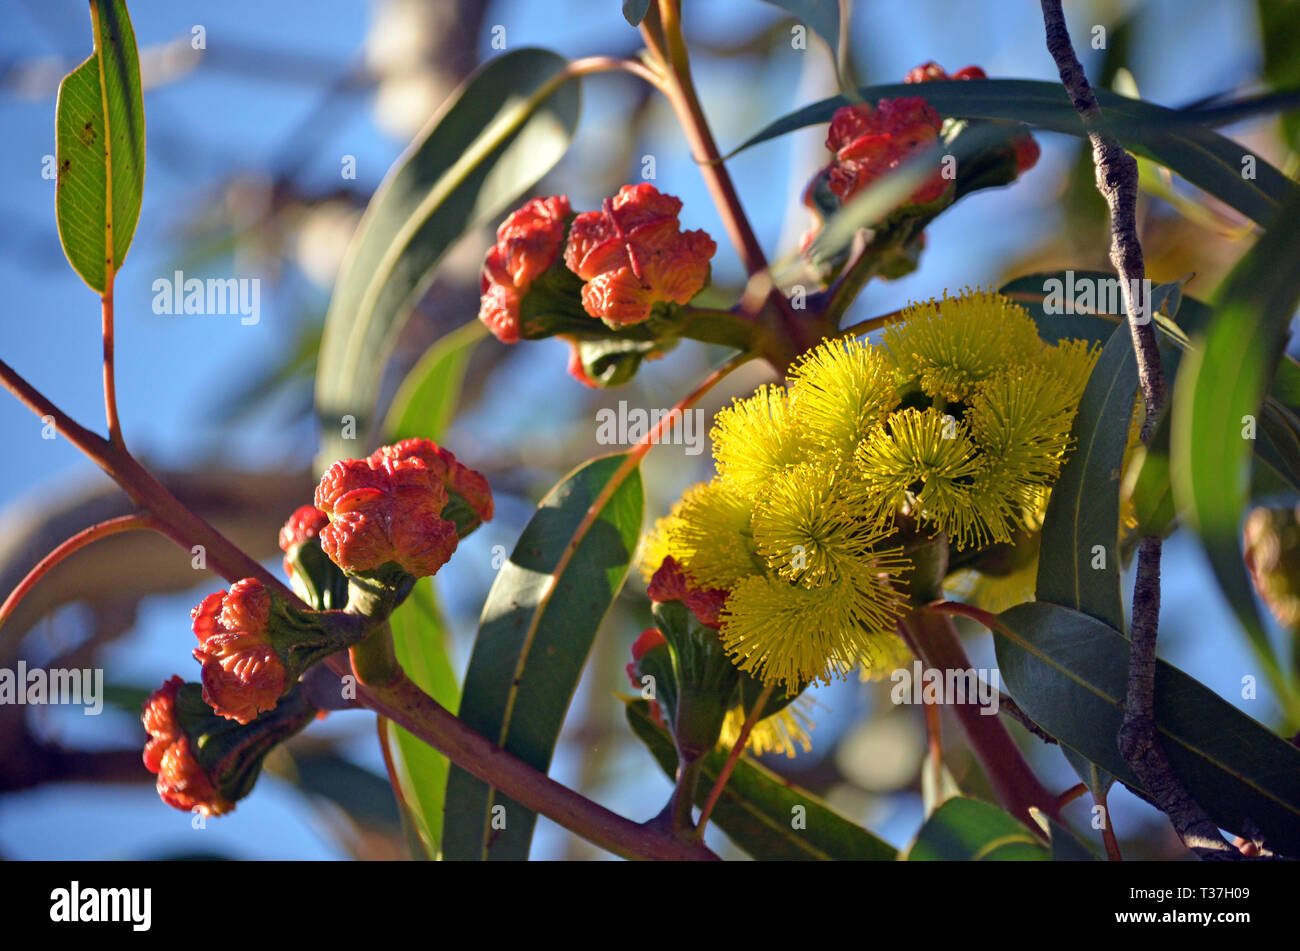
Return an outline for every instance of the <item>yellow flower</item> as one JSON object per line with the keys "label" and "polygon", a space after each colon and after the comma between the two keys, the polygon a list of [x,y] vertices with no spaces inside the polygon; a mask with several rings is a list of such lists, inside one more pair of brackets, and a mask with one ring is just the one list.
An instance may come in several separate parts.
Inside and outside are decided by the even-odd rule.
{"label": "yellow flower", "polygon": [[[1070,432],[1077,403],[1061,378],[1040,368],[1009,370],[984,383],[972,400],[966,417],[983,463],[983,483],[1000,498],[1014,525],[1023,524],[1023,511],[1034,509],[1043,499],[1042,488],[1055,482],[1070,442]],[[1002,530],[994,528],[993,535],[1004,541]]]}
{"label": "yellow flower", "polygon": [[755,548],[772,572],[789,581],[800,581],[811,587],[833,582],[870,555],[870,546],[880,540],[880,532],[852,506],[845,481],[836,470],[811,461],[794,466],[773,475],[754,507],[752,525]]}
{"label": "yellow flower", "polygon": [[783,386],[769,384],[761,387],[749,398],[733,401],[733,405],[718,412],[711,434],[716,467],[720,478],[738,492],[753,497],[772,475],[802,458],[805,447],[790,410],[788,392]]}
{"label": "yellow flower", "polygon": [[982,469],[977,448],[965,423],[932,407],[921,410],[909,407],[891,414],[887,423],[859,447],[856,459],[868,498],[873,496],[883,517],[905,509],[939,531],[945,531],[958,547],[989,538],[988,521],[1000,521],[998,503],[979,479]]}
{"label": "yellow flower", "polygon": [[872,432],[899,402],[894,371],[888,359],[879,349],[859,338],[825,341],[805,355],[792,372],[791,408],[797,421],[807,433],[807,438],[820,450],[850,459],[858,444]]}
{"label": "yellow flower", "polygon": [[869,653],[881,637],[892,637],[895,623],[905,606],[905,598],[890,581],[906,568],[899,548],[875,553],[836,582],[812,588],[767,575],[746,578],[734,587],[723,609],[720,636],[738,668],[765,682],[780,685],[791,695],[813,680],[827,681],[854,668],[865,651]]}
{"label": "yellow flower", "polygon": [[[812,702],[801,696],[788,706],[760,721],[753,728],[746,743],[746,750],[756,756],[779,752],[792,759],[796,754],[796,746],[806,753],[811,750],[810,732],[814,726],[807,709]],[[724,748],[731,748],[738,738],[745,719],[745,712],[738,706],[728,711],[723,724],[720,740]]]}
{"label": "yellow flower", "polygon": [[676,559],[698,587],[728,589],[743,577],[764,571],[764,562],[755,554],[750,524],[752,505],[730,486],[716,479],[690,487],[674,506],[669,516],[658,520],[643,547],[640,564],[647,581],[662,563],[664,557],[670,555]]}
{"label": "yellow flower", "polygon": [[958,297],[913,304],[904,311],[899,321],[884,328],[882,340],[902,376],[916,379],[926,395],[949,401],[964,401],[972,395],[977,384],[1000,370],[1032,361],[1045,347],[1027,311],[994,291],[970,290]]}

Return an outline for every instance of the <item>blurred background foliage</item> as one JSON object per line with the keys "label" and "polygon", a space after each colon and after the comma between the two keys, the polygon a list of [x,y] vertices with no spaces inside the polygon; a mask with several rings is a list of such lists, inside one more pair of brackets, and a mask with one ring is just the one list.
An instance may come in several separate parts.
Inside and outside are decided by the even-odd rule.
{"label": "blurred background foliage", "polygon": [[[541,45],[567,56],[634,53],[640,44],[614,0],[399,0],[184,3],[132,6],[146,89],[148,179],[136,246],[117,283],[119,396],[126,434],[177,494],[277,571],[276,532],[289,511],[310,497],[318,433],[311,407],[313,373],[329,291],[362,208],[399,152],[503,35],[507,49]],[[10,858],[384,858],[408,855],[409,839],[386,779],[370,713],[337,712],[273,755],[258,793],[202,830],[158,802],[140,760],[139,701],[167,674],[188,671],[188,609],[218,581],[197,584],[186,553],[143,534],[114,537],[58,566],[0,634],[0,665],[103,666],[111,703],[98,719],[67,708],[0,707],[0,855]],[[563,373],[566,347],[554,340],[508,348],[487,337],[474,346],[446,445],[491,479],[500,513],[436,579],[456,671],[464,670],[498,545],[509,551],[539,498],[568,470],[597,453],[595,413],[604,406],[670,407],[723,353],[689,341],[617,391],[588,391]],[[43,158],[52,151],[56,83],[87,51],[84,5],[10,0],[0,47],[0,203],[5,357],[74,416],[99,418],[95,306],[61,259]],[[1077,45],[1095,84],[1178,108],[1300,83],[1300,6],[1287,0],[1096,0],[1068,5]],[[1107,216],[1080,140],[1041,133],[1044,160],[1014,188],[975,195],[934,223],[920,270],[897,283],[873,283],[844,318],[850,323],[931,295],[1040,270],[1106,268]],[[913,835],[935,793],[920,782],[927,743],[922,709],[890,703],[889,685],[849,682],[816,690],[812,753],[765,761],[898,846]],[[778,115],[836,91],[829,58],[814,39],[795,49],[788,16],[756,0],[686,2],[686,24],[703,101],[724,152]],[[848,70],[857,82],[891,82],[929,58],[951,69],[978,63],[994,77],[1055,78],[1036,4],[981,0],[875,0],[854,5]],[[584,81],[582,126],[570,152],[536,191],[569,194],[576,209],[596,206],[655,159],[657,187],[684,198],[683,225],[724,235],[669,110],[647,87],[621,75]],[[623,720],[627,646],[651,618],[635,572],[604,625],[562,736],[552,775],[634,819],[656,812],[670,785]],[[128,511],[124,498],[66,444],[41,439],[39,425],[11,400],[0,401],[0,589],[7,591],[46,550],[85,524]],[[1205,298],[1252,240],[1248,221],[1145,162],[1139,214],[1149,275],[1162,282],[1192,276],[1186,291]],[[1193,545],[1178,534],[1168,543],[1161,651],[1172,661],[1266,724],[1277,720],[1267,698],[1239,699],[1251,663]],[[743,199],[770,256],[791,250],[808,223],[799,193],[824,156],[820,127],[750,150],[731,163]],[[432,343],[474,317],[488,228],[458,244],[403,331],[381,386],[381,407]],[[190,275],[262,278],[261,321],[153,315],[151,283],[180,269]],[[1166,820],[1118,787],[1110,806],[1126,858],[1180,854]],[[710,458],[664,445],[646,458],[647,518],[663,514],[685,485],[708,476]],[[1222,130],[1294,177],[1300,125],[1291,118],[1255,120]],[[969,795],[990,797],[955,723],[943,721],[948,779]],[[1049,786],[1063,790],[1077,782],[1059,751],[1013,726]],[[533,857],[597,857],[600,851],[542,819]],[[706,397],[705,414],[772,377],[753,363]],[[744,274],[723,240],[713,271],[722,304],[738,295]],[[967,645],[977,666],[993,666],[991,645],[982,633]],[[1086,796],[1065,813],[1093,843]],[[1087,48],[1094,25],[1105,27],[1105,49]],[[710,841],[730,858],[740,854],[714,829]]]}

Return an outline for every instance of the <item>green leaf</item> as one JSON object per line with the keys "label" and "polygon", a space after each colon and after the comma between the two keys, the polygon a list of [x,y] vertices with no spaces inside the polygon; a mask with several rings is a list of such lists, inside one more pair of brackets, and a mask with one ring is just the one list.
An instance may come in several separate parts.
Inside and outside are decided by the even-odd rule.
{"label": "green leaf", "polygon": [[623,0],[622,11],[625,18],[632,27],[638,27],[647,14],[653,0]]}
{"label": "green leaf", "polygon": [[[569,474],[543,500],[490,589],[465,679],[459,715],[464,723],[539,770],[547,771],[564,718],[601,622],[626,578],[643,522],[643,487],[634,458],[624,453],[593,459]],[[444,856],[452,860],[527,859],[537,816],[462,770],[453,767],[446,798]],[[504,818],[505,830],[492,826]]]}
{"label": "green leaf", "polygon": [[837,57],[840,39],[840,13],[838,0],[767,0],[765,1],[788,12],[819,36],[827,44],[833,61]]}
{"label": "green leaf", "polygon": [[[791,783],[747,757],[741,757],[719,798],[710,819],[747,853],[759,860],[855,860],[892,861],[897,855],[895,848],[837,813],[811,793]],[[627,703],[626,715],[631,729],[645,744],[669,779],[676,775],[677,757],[670,735],[649,717],[649,703],[640,700]],[[697,804],[703,805],[729,752],[719,747],[702,759],[701,776],[697,793]],[[805,828],[794,828],[795,820],[801,819]]]}
{"label": "green leaf", "polygon": [[[1107,124],[1126,148],[1167,168],[1261,224],[1267,224],[1276,217],[1285,201],[1300,192],[1300,187],[1259,156],[1255,156],[1255,179],[1243,178],[1243,158],[1249,154],[1242,146],[1197,124],[1194,116],[1099,89],[1095,90]],[[873,103],[878,99],[922,95],[943,117],[1015,120],[1040,128],[1086,138],[1087,131],[1060,83],[1006,79],[927,82],[922,88],[914,84],[887,84],[860,88],[860,98]],[[829,121],[836,109],[847,103],[843,96],[821,100],[775,121],[737,147],[730,155],[800,128]]]}
{"label": "green leaf", "polygon": [[[1300,5],[1293,0],[1257,0],[1257,5],[1263,56],[1263,77],[1275,90],[1300,85]],[[1300,148],[1300,115],[1292,114],[1281,116],[1283,133],[1291,149]]]}
{"label": "green leaf", "polygon": [[1067,760],[1081,780],[1088,788],[1095,802],[1100,803],[1104,801],[1110,788],[1115,781],[1115,777],[1099,767],[1068,746],[1062,746],[1061,750]]}
{"label": "green leaf", "polygon": [[138,58],[133,29],[124,0],[90,0],[94,50],[91,56],[61,80],[56,108],[56,211],[59,236],[71,266],[91,288],[102,295],[109,293],[132,241],[141,206],[145,163],[145,126]]}
{"label": "green leaf", "polygon": [[1176,505],[1200,539],[1213,571],[1291,721],[1300,720],[1300,700],[1276,658],[1255,603],[1253,589],[1244,567],[1240,533],[1249,484],[1249,459],[1253,446],[1247,430],[1258,420],[1271,379],[1285,349],[1289,325],[1300,297],[1300,274],[1283,262],[1293,262],[1300,237],[1300,198],[1294,198],[1278,220],[1232,270],[1215,296],[1214,314],[1203,334],[1197,334],[1174,386],[1171,429],[1171,482]]}
{"label": "green leaf", "polygon": [[[459,702],[459,687],[447,652],[447,633],[438,608],[430,579],[418,581],[409,597],[389,618],[397,657],[406,674],[446,709],[455,709]],[[442,834],[444,796],[450,764],[447,758],[402,728],[390,722],[387,726],[395,757],[399,760],[399,775],[404,777],[402,792],[421,842],[430,857],[438,855]]]}
{"label": "green leaf", "polygon": [[385,442],[390,443],[413,437],[420,437],[438,441],[455,414],[467,364],[475,344],[487,334],[486,326],[475,319],[441,338],[430,347],[405,378],[390,405],[383,428]]}
{"label": "green leaf", "polygon": [[1068,827],[1052,818],[1044,816],[1049,829],[1051,860],[1056,861],[1096,861],[1097,857],[1090,848],[1075,835]]}
{"label": "green leaf", "polygon": [[1064,339],[1080,339],[1103,345],[1111,338],[1122,309],[1122,302],[1117,310],[1108,317],[1103,309],[1098,313],[1074,312],[1059,312],[1054,303],[1050,314],[1047,309],[1047,301],[1054,288],[1053,282],[1061,282],[1061,297],[1066,301],[1074,301],[1070,293],[1071,281],[1082,287],[1082,281],[1093,287],[1109,287],[1096,283],[1103,280],[1116,281],[1115,274],[1081,270],[1079,271],[1033,273],[1016,278],[999,287],[999,292],[1026,309],[1038,327],[1040,338],[1053,345]]}
{"label": "green leaf", "polygon": [[[1157,661],[1155,676],[1155,715],[1162,748],[1186,789],[1220,827],[1240,835],[1253,822],[1277,851],[1300,855],[1300,750],[1216,695],[1199,682],[1163,661]],[[1119,753],[1116,737],[1123,721],[1130,643],[1120,632],[1086,614],[1045,602],[1021,604],[999,615],[993,632],[999,670],[1009,693],[1026,714],[1058,740],[1135,790],[1143,787]]]}
{"label": "green leaf", "polygon": [[567,149],[578,120],[580,97],[579,84],[566,80],[564,59],[543,49],[522,49],[501,55],[478,70],[395,165],[371,201],[355,235],[331,299],[322,342],[316,389],[316,405],[323,432],[321,462],[327,465],[346,451],[339,434],[341,416],[354,416],[362,445],[368,443],[381,375],[393,343],[412,307],[429,285],[444,253],[465,233],[497,218],[558,161]]}
{"label": "green leaf", "polygon": [[[1084,611],[1120,631],[1125,628],[1119,566],[1120,479],[1138,380],[1128,326],[1116,326],[1085,388],[1072,430],[1074,445],[1051,492],[1042,532],[1035,597]],[[1097,568],[1097,545],[1103,546],[1102,567]]]}
{"label": "green leaf", "polygon": [[990,804],[964,797],[955,797],[943,803],[923,825],[907,856],[907,861],[1001,861],[1048,860],[1049,854],[1035,835],[1013,816]]}

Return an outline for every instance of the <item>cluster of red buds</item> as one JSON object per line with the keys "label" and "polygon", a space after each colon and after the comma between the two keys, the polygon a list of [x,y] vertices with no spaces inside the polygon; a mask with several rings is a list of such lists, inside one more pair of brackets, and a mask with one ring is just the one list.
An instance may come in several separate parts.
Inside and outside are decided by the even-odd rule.
{"label": "cluster of red buds", "polygon": [[343,460],[332,465],[315,491],[315,504],[296,509],[279,533],[285,570],[307,609],[252,577],[207,596],[191,613],[192,629],[200,645],[192,653],[201,666],[201,684],[184,684],[178,676],[168,681],[145,703],[143,722],[151,737],[144,753],[145,766],[158,775],[159,795],[172,806],[219,816],[250,790],[266,751],[304,726],[318,712],[299,686],[299,678],[320,661],[371,636],[411,589],[416,579],[439,571],[461,539],[494,515],[492,494],[485,478],[427,439],[408,439],[361,460]]}
{"label": "cluster of red buds", "polygon": [[[987,75],[981,67],[973,65],[965,67],[949,75],[933,60],[909,70],[903,81],[908,84],[947,80],[980,80],[987,79]],[[1031,169],[1038,161],[1041,151],[1037,143],[1030,134],[1024,134],[1013,139],[1011,145],[1015,155],[1015,162],[1017,173],[1022,174]]]}
{"label": "cluster of red buds", "polygon": [[659,192],[652,184],[625,185],[616,196],[603,200],[601,209],[573,215],[567,196],[533,199],[512,213],[498,228],[497,241],[486,255],[482,273],[480,319],[502,343],[555,335],[568,340],[573,350],[568,371],[586,385],[609,385],[631,375],[626,364],[613,371],[599,356],[608,356],[609,347],[590,350],[582,345],[620,334],[635,344],[635,362],[662,352],[660,331],[629,333],[629,328],[645,325],[667,305],[686,305],[707,284],[716,244],[706,232],[681,230],[678,218],[682,205],[679,198]]}
{"label": "cluster of red buds", "polygon": [[[826,143],[832,159],[810,180],[802,199],[817,221],[802,239],[801,248],[823,280],[829,280],[847,260],[847,251],[841,251],[829,260],[813,260],[812,248],[823,222],[868,187],[941,144],[950,149],[964,130],[977,125],[991,125],[990,121],[944,119],[922,96],[909,96],[841,106],[832,116]],[[940,211],[967,191],[1009,183],[1036,163],[1040,150],[1031,136],[1027,133],[1012,136],[1009,146],[983,146],[953,175],[939,164],[887,219],[873,223],[871,228],[887,232],[874,250],[877,274],[888,279],[912,271],[925,238],[921,228]],[[971,65],[950,75],[941,67],[931,61],[909,71],[904,80],[908,85],[947,80],[978,80],[988,78],[981,68]]]}
{"label": "cluster of red buds", "polygon": [[315,505],[330,521],[318,532],[322,549],[347,575],[364,576],[395,569],[413,578],[435,574],[450,558],[462,536],[493,516],[493,501],[485,478],[427,439],[411,439],[382,448],[365,459],[341,460],[331,465],[315,491]]}
{"label": "cluster of red buds", "polygon": [[300,688],[292,691],[270,712],[245,725],[214,715],[202,696],[200,687],[174,675],[149,697],[144,704],[142,722],[149,735],[143,756],[145,766],[157,776],[157,790],[163,801],[177,809],[216,817],[232,810],[236,801],[250,792],[265,757],[273,747],[303,729],[316,716],[317,710],[306,701]]}

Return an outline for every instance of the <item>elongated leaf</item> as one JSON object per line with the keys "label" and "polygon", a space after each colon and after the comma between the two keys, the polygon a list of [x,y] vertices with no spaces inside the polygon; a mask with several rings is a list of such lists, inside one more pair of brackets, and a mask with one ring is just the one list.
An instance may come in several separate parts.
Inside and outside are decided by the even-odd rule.
{"label": "elongated leaf", "polygon": [[140,212],[145,166],[145,125],[136,41],[124,0],[90,0],[94,53],[60,82],[56,110],[57,222],[61,243],[74,269],[95,292],[106,294],[129,249]]}
{"label": "elongated leaf", "polygon": [[[1245,178],[1247,149],[1197,124],[1194,117],[1141,100],[1131,99],[1098,88],[1097,97],[1107,123],[1126,148],[1165,167],[1228,204],[1259,224],[1268,224],[1277,216],[1283,203],[1297,193],[1300,188],[1258,156],[1254,156],[1255,178]],[[921,95],[944,117],[1014,120],[1052,131],[1086,137],[1085,129],[1062,86],[1054,82],[1005,79],[930,82],[923,85],[887,84],[860,88],[859,95],[871,104],[880,98]],[[734,149],[732,154],[806,126],[828,122],[836,109],[847,103],[843,97],[821,100],[775,121]]]}
{"label": "elongated leaf", "polygon": [[390,405],[383,428],[385,442],[390,443],[413,437],[429,438],[436,442],[454,415],[469,358],[474,346],[487,332],[483,324],[476,320],[448,334],[433,344],[407,375]]}
{"label": "elongated leaf", "polygon": [[1119,497],[1120,479],[1138,381],[1129,330],[1123,325],[1115,328],[1096,365],[1083,394],[1072,431],[1074,445],[1053,488],[1043,525],[1036,590],[1037,598],[1081,610],[1119,630],[1125,629],[1119,570]]}
{"label": "elongated leaf", "polygon": [[907,856],[907,861],[1047,861],[1050,856],[1037,837],[1013,816],[990,804],[964,797],[955,797],[944,802],[923,825]]}
{"label": "elongated leaf", "polygon": [[[1097,312],[1076,311],[1073,306],[1076,295],[1070,292],[1075,286],[1109,287],[1098,282],[1116,280],[1113,274],[1089,271],[1034,273],[1016,278],[999,287],[999,292],[1024,307],[1035,321],[1042,339],[1053,344],[1065,339],[1081,339],[1103,345],[1112,337],[1123,303],[1111,313],[1102,305]],[[1066,309],[1058,308],[1054,296],[1059,288],[1061,300],[1071,305]],[[1050,313],[1046,302],[1052,300]],[[1110,304],[1109,295],[1105,304]]]}
{"label": "elongated leaf", "polygon": [[[1178,669],[1158,660],[1155,676],[1155,714],[1162,747],[1178,776],[1191,795],[1220,827],[1241,834],[1253,823],[1278,851],[1300,855],[1300,751]],[[1012,698],[1032,719],[1060,741],[1135,789],[1143,788],[1120,755],[1116,738],[1122,722],[1130,646],[1124,635],[1088,615],[1057,605],[1040,602],[1019,605],[1001,614],[993,634],[1000,673]]]}
{"label": "elongated leaf", "polygon": [[766,0],[771,4],[787,11],[820,37],[828,46],[833,61],[837,56],[841,31],[839,0]]}
{"label": "elongated leaf", "polygon": [[[573,694],[601,622],[626,577],[642,526],[643,490],[639,471],[624,454],[596,458],[571,473],[545,497],[489,591],[465,680],[459,714],[464,722],[539,770],[547,769]],[[526,859],[537,816],[461,770],[454,768],[447,789],[444,852],[447,859]]]}
{"label": "elongated leaf", "polygon": [[1049,817],[1044,817],[1048,825],[1050,838],[1050,853],[1052,861],[1096,861],[1097,857],[1087,845],[1082,841],[1065,825]]}
{"label": "elongated leaf", "polygon": [[1258,612],[1242,559],[1240,527],[1248,492],[1248,464],[1262,404],[1284,350],[1290,322],[1300,299],[1300,272],[1295,267],[1300,240],[1300,201],[1298,197],[1228,276],[1216,297],[1215,313],[1203,335],[1198,334],[1175,384],[1171,436],[1171,482],[1177,507],[1197,533],[1219,583],[1291,719],[1300,719],[1300,703],[1279,665]]}
{"label": "elongated leaf", "polygon": [[346,448],[337,436],[342,416],[354,416],[360,441],[367,443],[382,370],[394,340],[410,310],[431,281],[440,258],[464,233],[498,217],[564,155],[576,127],[580,100],[578,85],[559,78],[567,62],[554,54],[540,49],[522,49],[501,55],[477,71],[396,164],[371,201],[351,245],[332,298],[326,320],[317,379],[316,402],[323,435],[321,463],[329,464]]}
{"label": "elongated leaf", "polygon": [[[896,850],[866,830],[833,811],[813,794],[794,785],[749,758],[741,757],[716,804],[711,819],[741,848],[759,860],[863,860],[888,861],[896,859]],[[667,776],[676,776],[677,755],[668,732],[651,720],[647,701],[628,702],[626,713],[631,729],[646,745]],[[726,759],[727,751],[718,748],[703,759],[697,802],[702,806]]]}
{"label": "elongated leaf", "polygon": [[1115,777],[1087,759],[1068,746],[1062,746],[1061,750],[1066,759],[1079,777],[1086,786],[1096,802],[1104,800],[1108,791],[1115,781]]}
{"label": "elongated leaf", "polygon": [[[455,709],[459,703],[459,686],[447,652],[447,634],[439,612],[431,580],[421,580],[390,619],[397,657],[404,670],[423,690],[448,709]],[[433,858],[439,851],[442,833],[444,796],[450,763],[447,758],[405,730],[389,722],[390,739],[410,784],[404,784],[403,794],[425,851]]]}
{"label": "elongated leaf", "polygon": [[631,26],[638,27],[648,12],[652,0],[622,0],[622,11],[625,18]]}

